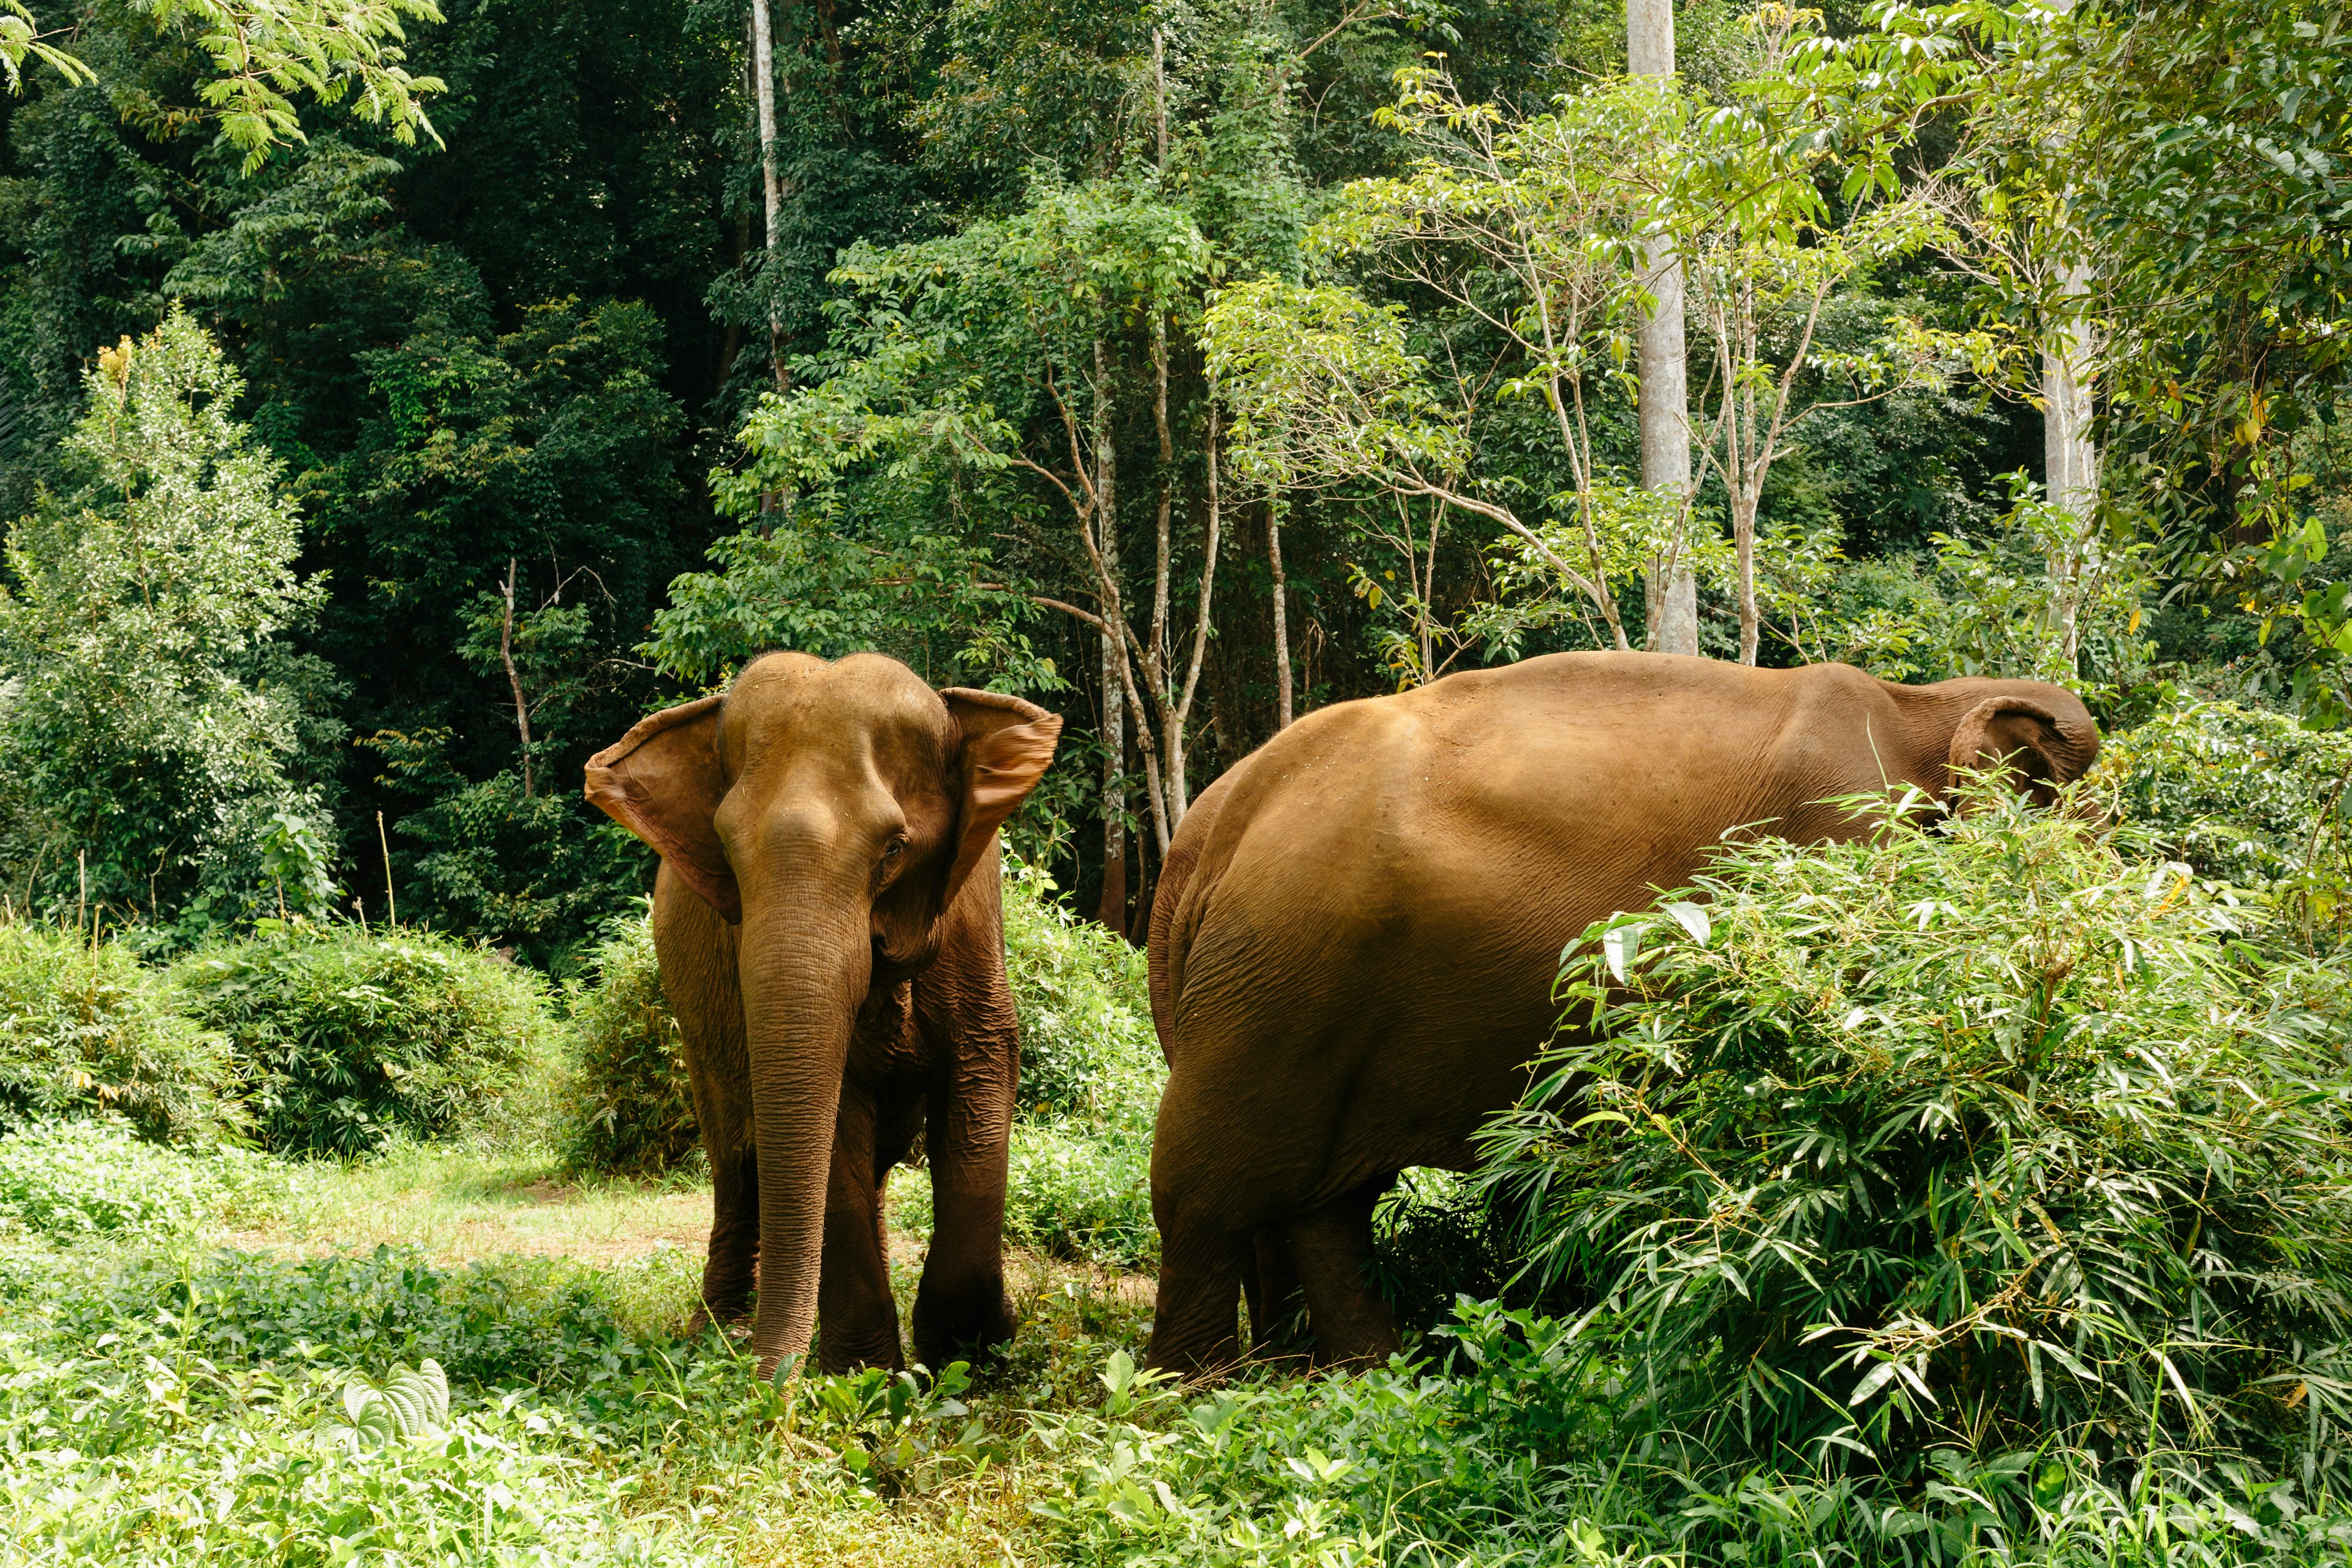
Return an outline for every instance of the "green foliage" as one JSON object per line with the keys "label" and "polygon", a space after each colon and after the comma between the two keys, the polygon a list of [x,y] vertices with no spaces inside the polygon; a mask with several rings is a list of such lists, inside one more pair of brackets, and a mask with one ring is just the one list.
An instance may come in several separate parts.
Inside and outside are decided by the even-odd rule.
{"label": "green foliage", "polygon": [[375,0],[330,9],[315,4],[250,5],[229,0],[136,0],[135,7],[165,30],[185,28],[212,60],[214,75],[199,93],[218,121],[222,139],[245,154],[243,171],[249,175],[266,161],[272,149],[304,139],[290,93],[303,91],[330,105],[357,90],[352,108],[363,121],[384,125],[402,144],[414,144],[419,128],[438,145],[440,140],[418,99],[446,90],[438,78],[412,76],[404,68],[405,23],[443,21],[432,0]]}
{"label": "green foliage", "polygon": [[[581,1464],[595,1444],[567,1414],[518,1394],[478,1399],[414,1432],[368,1419],[416,1390],[417,1373],[395,1374],[386,1394],[355,1400],[352,1375],[274,1342],[264,1356],[207,1335],[206,1298],[169,1277],[148,1279],[172,1301],[159,1328],[152,1294],[145,1308],[84,1296],[59,1303],[88,1334],[11,1332],[0,1338],[1,1505],[8,1510],[11,1542],[45,1561],[170,1564],[325,1563],[357,1560],[626,1564],[713,1562],[667,1519],[629,1520],[622,1509],[630,1483]],[[353,1432],[386,1426],[383,1440],[354,1440]]]}
{"label": "green foliage", "polygon": [[[2308,882],[2315,896],[2330,877],[2341,888],[2347,853],[2345,779],[2352,771],[2352,736],[2306,730],[2284,714],[2223,702],[2189,704],[2161,712],[2146,723],[2106,738],[2093,779],[2117,814],[2145,826],[2168,854],[2186,862],[2202,875],[2252,890]],[[2319,917],[2326,921],[2338,900],[2331,900]]]}
{"label": "green foliage", "polygon": [[2351,995],[2340,973],[2261,951],[2242,934],[2243,915],[2179,865],[2126,863],[2077,816],[2040,814],[1990,790],[1940,826],[1907,810],[1860,842],[1807,851],[1769,840],[1727,852],[1696,882],[1706,900],[1596,923],[1563,959],[1570,1032],[1542,1057],[1536,1085],[1486,1135],[1498,1182],[1518,1195],[1538,1268],[1603,1289],[1629,1365],[1628,1408],[1722,1455],[1753,1452],[1917,1478],[1929,1448],[1952,1444],[1985,1456],[2054,1444],[2143,1462],[2167,1450],[2219,1448],[2334,1483],[2352,1396],[2345,1363],[2352,1228],[2342,1184],[2351,1091],[2337,1047]]}
{"label": "green foliage", "polygon": [[1004,1231],[1008,1240],[1055,1258],[1133,1268],[1157,1268],[1160,1242],[1150,1208],[1149,1109],[1156,1103],[1156,1090],[1142,1118],[1097,1124],[1057,1122],[1016,1124],[1012,1137]]}
{"label": "green foliage", "polygon": [[648,919],[639,917],[618,922],[592,958],[590,980],[574,983],[568,1018],[573,1065],[562,1106],[564,1122],[558,1138],[566,1168],[594,1173],[662,1173],[691,1160],[700,1146],[678,1026],[666,1004]]}
{"label": "green foliage", "polygon": [[101,1115],[87,1120],[34,1124],[0,1136],[0,1217],[57,1240],[115,1233],[143,1237],[193,1233],[213,1223],[235,1202],[258,1195],[271,1179],[271,1164],[264,1157],[226,1146],[197,1153],[154,1145],[118,1117]]}
{"label": "green foliage", "polygon": [[1535,1305],[1519,1277],[1523,1252],[1509,1216],[1487,1202],[1485,1191],[1473,1177],[1441,1170],[1407,1170],[1377,1205],[1373,1216],[1372,1279],[1407,1340],[1422,1355],[1444,1354],[1445,1343],[1426,1336],[1453,1317],[1460,1300],[1497,1301],[1517,1309]]}
{"label": "green foliage", "polygon": [[1403,1363],[1351,1377],[1234,1385],[1203,1399],[1139,1372],[1124,1353],[1115,1355],[1101,1379],[1109,1394],[1100,1413],[1041,1423],[1055,1447],[1070,1454],[1056,1493],[1036,1506],[1055,1524],[1065,1560],[1133,1564],[1210,1563],[1612,1562],[1578,1550],[1586,1531],[1596,1547],[1605,1539],[1588,1523],[1571,1531],[1573,1514],[1591,1505],[1562,1467],[1606,1422],[1586,1355],[1560,1323],[1486,1309],[1468,1309],[1447,1331],[1477,1374],[1459,1380],[1428,1376]]}
{"label": "green foliage", "polygon": [[1144,954],[1097,923],[1079,919],[1056,900],[1051,877],[1036,867],[1007,861],[1003,899],[1007,973],[1019,1019],[1022,1042],[1021,1107],[1032,1118],[1134,1119],[1148,1121],[1164,1075],[1150,1009]]}
{"label": "green foliage", "polygon": [[[2092,286],[2076,300],[2057,300],[2054,275],[2023,303],[2053,321],[2095,320],[2102,333],[2107,442],[2131,455],[2107,463],[2109,489],[2154,514],[2189,574],[2262,613],[2263,633],[2299,626],[2293,685],[2307,714],[2336,727],[2352,715],[2352,582],[2328,566],[2329,544],[2293,450],[2299,434],[2336,417],[2347,365],[2345,337],[2334,328],[2352,280],[2352,253],[2336,221],[2352,116],[2352,83],[2337,67],[2347,43],[2340,12],[2305,0],[2151,0],[2080,7],[2056,25],[2019,8],[1968,3],[1948,9],[1979,31],[1991,64],[1971,102],[1979,162],[2000,178],[2001,205],[2038,221],[2039,248],[2065,258]],[[2046,133],[2055,117],[2071,127],[2063,139]]]}
{"label": "green foliage", "polygon": [[184,1014],[181,994],[165,975],[142,965],[133,952],[118,942],[91,942],[79,934],[19,920],[0,925],[0,1119],[11,1127],[105,1110],[120,1113],[151,1141],[198,1142],[243,1125],[244,1110],[233,1100],[236,1080],[228,1040]]}
{"label": "green foliage", "polygon": [[[185,911],[199,923],[258,911],[282,884],[260,871],[267,837],[310,831],[321,802],[289,779],[303,689],[319,679],[280,640],[314,610],[320,593],[293,570],[299,543],[296,508],[277,493],[279,465],[231,415],[245,384],[200,325],[175,310],[153,334],[108,352],[86,376],[87,408],[69,442],[72,488],[43,500],[8,531],[8,562],[17,592],[0,600],[0,653],[15,679],[0,717],[0,748],[7,775],[1,853],[34,899],[54,908],[84,896],[169,922]],[[320,877],[298,877],[285,893],[295,912],[310,912],[331,888]]]}
{"label": "green foliage", "polygon": [[450,1132],[501,1099],[523,1075],[546,1066],[555,1027],[544,980],[529,971],[450,940],[407,929],[370,936],[351,928],[299,926],[189,955],[173,971],[192,1017],[232,1040],[262,1140],[280,1152],[352,1154],[376,1150],[397,1133],[424,1138]]}
{"label": "green foliage", "polygon": [[572,792],[525,794],[521,773],[505,770],[470,784],[447,763],[453,736],[436,729],[410,735],[382,731],[363,742],[385,755],[393,779],[427,800],[399,822],[400,840],[415,847],[395,891],[402,918],[469,939],[509,947],[532,964],[561,975],[574,966],[598,925],[619,916],[641,897],[649,879],[655,855],[630,833],[583,805]]}

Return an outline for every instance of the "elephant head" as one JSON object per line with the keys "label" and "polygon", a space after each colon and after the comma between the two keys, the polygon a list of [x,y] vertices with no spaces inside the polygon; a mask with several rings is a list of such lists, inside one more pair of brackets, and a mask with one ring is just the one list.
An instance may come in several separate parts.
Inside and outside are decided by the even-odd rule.
{"label": "elephant head", "polygon": [[2063,688],[2040,683],[2001,682],[2001,689],[1973,703],[1961,715],[1947,747],[1947,769],[2000,773],[2045,809],[2056,801],[2060,788],[2084,774],[2095,760],[2100,745],[2096,726],[2082,700]]}
{"label": "elephant head", "polygon": [[935,949],[941,914],[989,853],[998,828],[1034,787],[1052,758],[1062,721],[1019,699],[962,689],[936,691],[896,659],[860,654],[835,662],[780,652],[751,662],[726,693],[650,715],[587,764],[587,798],[659,851],[678,878],[740,931],[740,981],[754,1115],[761,1280],[752,1341],[763,1372],[807,1349],[814,1321],[827,1179],[845,1067],[859,1015],[870,994],[920,971]]}

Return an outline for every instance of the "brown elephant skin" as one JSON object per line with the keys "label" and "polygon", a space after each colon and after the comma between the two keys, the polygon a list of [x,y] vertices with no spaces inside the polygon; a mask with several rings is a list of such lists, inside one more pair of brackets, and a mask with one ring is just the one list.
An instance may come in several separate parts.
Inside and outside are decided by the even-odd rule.
{"label": "brown elephant skin", "polygon": [[1246,1287],[1259,1352],[1289,1310],[1279,1275],[1295,1270],[1320,1363],[1381,1359],[1397,1342],[1386,1309],[1364,1283],[1372,1204],[1403,1167],[1468,1168],[1475,1128],[1524,1089],[1525,1065],[1555,1028],[1552,986],[1563,945],[1593,921],[1683,884],[1715,844],[1742,827],[1814,843],[1865,830],[1827,798],[1914,786],[1941,800],[1958,766],[2006,766],[2041,799],[2089,767],[2099,744],[2091,715],[2070,691],[2037,682],[1968,679],[1908,689],[1836,664],[1778,671],[1664,655],[1580,652],[1453,676],[1402,695],[1340,704],[1304,717],[1204,791],[1174,836],[1152,911],[1149,950],[1153,1011],[1171,1070],[1157,1123],[1150,1181],[1163,1253],[1150,1363],[1193,1374],[1239,1361],[1235,1296]]}
{"label": "brown elephant skin", "polygon": [[814,1328],[824,1370],[902,1363],[884,1245],[882,1182],[922,1139],[934,1193],[935,1229],[912,1313],[916,1354],[933,1368],[1011,1336],[1001,1253],[1007,1151],[1018,1065],[1017,1025],[1004,971],[998,829],[1050,763],[1061,721],[1022,700],[971,690],[935,691],[900,662],[871,654],[834,661],[778,652],[746,666],[728,693],[651,715],[588,764],[587,797],[661,852],[652,921],[665,991],[681,1026],[696,1110],[714,1177],[714,1219],[703,1287],[704,1312],[725,1321],[741,1318],[759,1287],[751,1340],[763,1374],[807,1352]]}

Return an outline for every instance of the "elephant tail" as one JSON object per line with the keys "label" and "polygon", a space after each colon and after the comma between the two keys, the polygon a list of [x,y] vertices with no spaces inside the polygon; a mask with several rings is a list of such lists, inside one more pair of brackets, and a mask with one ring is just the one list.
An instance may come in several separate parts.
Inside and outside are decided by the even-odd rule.
{"label": "elephant tail", "polygon": [[1147,940],[1150,1002],[1163,1056],[1171,1062],[1176,1001],[1181,994],[1184,958],[1198,917],[1196,909],[1188,908],[1187,889],[1234,773],[1230,771],[1209,786],[1192,805],[1170,844],[1152,898]]}

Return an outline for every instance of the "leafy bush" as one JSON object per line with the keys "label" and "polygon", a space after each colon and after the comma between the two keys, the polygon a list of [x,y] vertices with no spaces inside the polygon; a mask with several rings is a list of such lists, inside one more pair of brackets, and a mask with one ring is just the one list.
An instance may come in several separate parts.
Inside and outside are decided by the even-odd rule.
{"label": "leafy bush", "polygon": [[533,973],[446,939],[411,930],[371,936],[346,926],[298,926],[192,954],[173,970],[194,1017],[232,1040],[265,1142],[278,1151],[351,1154],[377,1149],[396,1131],[425,1138],[446,1132],[502,1095],[524,1069],[544,1061],[555,1030],[544,982]]}
{"label": "leafy bush", "polygon": [[[1514,1225],[1486,1201],[1486,1192],[1474,1179],[1443,1170],[1408,1170],[1377,1205],[1373,1218],[1372,1282],[1389,1306],[1400,1331],[1411,1341],[1452,1319],[1458,1300],[1497,1301],[1520,1309],[1539,1304],[1541,1297],[1517,1280],[1521,1258]],[[1422,1353],[1444,1347],[1423,1344]]]}
{"label": "leafy bush", "polygon": [[163,1235],[193,1233],[218,1217],[234,1199],[257,1192],[268,1181],[269,1164],[263,1157],[228,1147],[197,1155],[145,1142],[121,1118],[103,1116],[82,1121],[35,1125],[0,1136],[0,1215],[39,1234],[65,1239],[101,1233]]}
{"label": "leafy bush", "polygon": [[2347,1563],[2352,1523],[2326,1494],[2301,1495],[2295,1483],[2257,1479],[2234,1467],[2205,1473],[2158,1466],[2105,1477],[2081,1454],[2012,1454],[1978,1462],[1952,1448],[1937,1451],[1927,1486],[1896,1489],[1882,1479],[1748,1468],[1720,1484],[1672,1468],[1658,1447],[1627,1433],[1615,1417],[1622,1371],[1560,1320],[1465,1303],[1436,1332],[1462,1375],[1435,1376],[1402,1361],[1352,1376],[1242,1382],[1204,1394],[1139,1373],[1124,1352],[1110,1356],[1098,1410],[1033,1418],[1037,1439],[1056,1465],[1032,1507],[1054,1537],[1043,1560],[1152,1568],[1319,1568],[1342,1563],[1538,1568],[1756,1568],[1762,1564],[1849,1564],[1858,1568],[2108,1568]]}
{"label": "leafy bush", "polygon": [[1007,865],[1004,888],[1006,961],[1022,1036],[1021,1106],[1029,1115],[1130,1114],[1142,1095],[1148,1121],[1164,1076],[1150,1011],[1145,957],[1108,929],[1076,916],[1054,899],[1055,885],[1045,870],[1015,862]]}
{"label": "leafy bush", "polygon": [[181,1014],[179,994],[169,980],[113,942],[93,944],[75,933],[31,922],[0,924],[0,1124],[19,1125],[107,1109],[119,1111],[151,1140],[185,1140],[205,1137],[236,1124],[241,1114],[227,1098],[234,1081],[228,1041]]}
{"label": "leafy bush", "polygon": [[1203,1564],[1612,1561],[1580,1555],[1571,1531],[1597,1489],[1568,1466],[1598,1444],[1607,1426],[1589,1357],[1560,1323],[1489,1308],[1468,1308],[1449,1329],[1479,1374],[1467,1380],[1431,1377],[1402,1363],[1357,1376],[1231,1385],[1204,1399],[1138,1373],[1125,1353],[1115,1355],[1102,1380],[1109,1392],[1101,1413],[1042,1423],[1050,1447],[1072,1456],[1056,1487],[1036,1508],[1060,1529],[1060,1561]]}
{"label": "leafy bush", "polygon": [[666,1004],[648,919],[641,916],[618,923],[593,957],[593,984],[573,989],[570,1021],[575,1067],[564,1103],[561,1153],[568,1170],[652,1175],[688,1161],[700,1146],[678,1026]]}
{"label": "leafy bush", "polygon": [[1697,883],[1706,900],[1595,924],[1563,961],[1572,1031],[1546,1054],[1527,1101],[1489,1126],[1496,1179],[1521,1195],[1539,1264],[1555,1276],[1585,1270],[1608,1289],[1629,1363],[1631,1406],[1720,1452],[1778,1452],[1834,1466],[1861,1452],[1896,1476],[1914,1475],[1935,1443],[1997,1453],[2054,1442],[2115,1457],[2214,1447],[2337,1475],[2352,1415],[2352,1207],[2347,1201],[2346,989],[2339,971],[2259,953],[2237,933],[2239,913],[2176,864],[2128,865],[2084,822],[1988,794],[1943,825],[1904,816],[1865,841],[1807,851],[1772,841],[1730,850]]}
{"label": "leafy bush", "polygon": [[483,1404],[410,1437],[393,1426],[389,1440],[353,1441],[348,1373],[301,1363],[227,1368],[155,1344],[144,1365],[80,1347],[37,1344],[19,1335],[0,1335],[0,1497],[15,1552],[41,1562],[190,1565],[358,1562],[609,1564],[699,1563],[716,1561],[667,1519],[631,1520],[620,1507],[636,1483],[582,1464],[593,1444],[565,1414],[511,1396]]}
{"label": "leafy bush", "polygon": [[2352,772],[2352,734],[2307,731],[2286,715],[2222,702],[2190,704],[2107,739],[2092,779],[2118,814],[2145,826],[2166,851],[2206,875],[2248,889],[2264,888],[2332,868],[2339,888],[2352,847],[2345,829],[2352,797],[2343,783]]}

